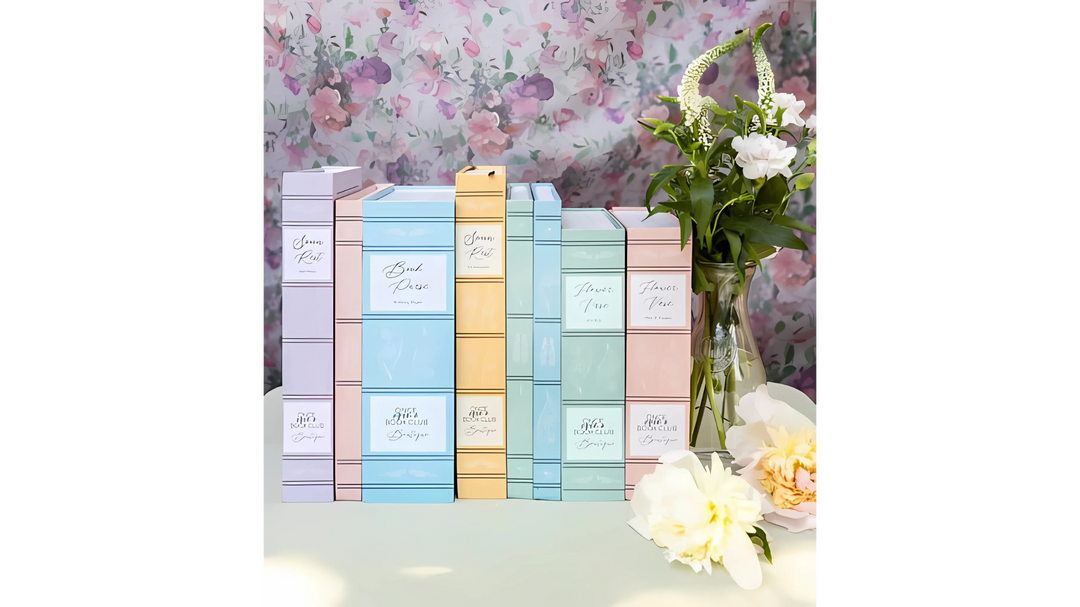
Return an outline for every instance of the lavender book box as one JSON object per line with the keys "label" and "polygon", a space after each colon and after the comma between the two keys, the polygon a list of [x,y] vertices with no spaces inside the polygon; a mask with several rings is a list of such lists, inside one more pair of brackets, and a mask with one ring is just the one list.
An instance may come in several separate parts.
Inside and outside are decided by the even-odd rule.
{"label": "lavender book box", "polygon": [[282,238],[284,251],[282,262],[282,343],[284,432],[282,471],[282,501],[287,502],[325,502],[334,500],[333,420],[334,370],[334,228],[335,200],[357,192],[362,188],[362,170],[354,167],[327,167],[283,174],[282,186]]}

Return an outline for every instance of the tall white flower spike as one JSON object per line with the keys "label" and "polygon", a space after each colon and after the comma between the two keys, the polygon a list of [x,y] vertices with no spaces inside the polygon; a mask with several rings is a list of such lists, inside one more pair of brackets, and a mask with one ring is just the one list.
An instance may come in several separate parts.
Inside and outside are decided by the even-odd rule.
{"label": "tall white flower spike", "polygon": [[720,110],[718,103],[709,96],[701,96],[699,92],[700,79],[706,70],[717,58],[733,50],[746,42],[749,36],[748,30],[740,30],[732,39],[720,45],[714,47],[692,61],[686,70],[677,91],[681,110],[690,123],[696,123],[699,133],[699,140],[705,145],[709,145],[714,137],[705,110],[710,108],[715,112]]}

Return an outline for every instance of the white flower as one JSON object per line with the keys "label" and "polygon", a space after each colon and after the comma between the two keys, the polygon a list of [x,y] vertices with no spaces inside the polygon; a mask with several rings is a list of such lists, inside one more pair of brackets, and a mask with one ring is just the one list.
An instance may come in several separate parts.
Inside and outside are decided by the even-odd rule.
{"label": "white flower", "polygon": [[[797,100],[795,95],[786,93],[774,93],[772,97],[774,105],[774,109],[771,115],[775,117],[775,111],[780,108],[785,109],[782,119],[781,127],[791,124],[801,127],[805,124],[801,117],[801,113],[805,108],[805,102]],[[775,119],[769,121],[770,125],[774,123]]]}
{"label": "white flower", "polygon": [[808,135],[812,137],[816,136],[816,114],[812,114],[805,122],[805,126],[809,129]]}
{"label": "white flower", "polygon": [[770,178],[778,174],[788,177],[792,176],[789,166],[798,151],[794,148],[787,148],[787,143],[772,135],[763,135],[759,133],[751,133],[748,137],[736,136],[732,141],[732,147],[737,153],[735,161],[743,170],[743,174],[747,179]]}
{"label": "white flower", "polygon": [[742,466],[738,474],[747,480],[752,488],[768,496],[761,501],[765,520],[796,532],[816,528],[816,425],[784,402],[771,398],[766,385],[762,384],[755,392],[743,396],[736,407],[737,414],[746,424],[730,428],[727,435],[727,444],[736,464]]}
{"label": "white flower", "polygon": [[635,516],[629,523],[633,529],[662,548],[666,548],[665,556],[669,562],[677,560],[692,567],[696,573],[703,568],[711,574],[713,561],[722,564],[739,586],[745,589],[760,587],[762,575],[756,549],[748,534],[754,533],[754,523],[761,520],[761,495],[752,489],[746,480],[734,475],[722,465],[716,453],[712,454],[711,468],[703,467],[696,455],[688,451],[673,451],[662,456],[653,473],[644,476],[636,486],[631,503]]}

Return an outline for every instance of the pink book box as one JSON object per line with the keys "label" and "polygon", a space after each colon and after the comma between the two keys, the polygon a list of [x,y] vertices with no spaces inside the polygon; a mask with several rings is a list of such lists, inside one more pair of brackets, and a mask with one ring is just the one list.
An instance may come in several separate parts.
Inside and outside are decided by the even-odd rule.
{"label": "pink book box", "polygon": [[652,472],[660,456],[672,450],[688,449],[689,442],[691,350],[691,247],[681,248],[679,221],[669,213],[649,216],[645,207],[617,207],[610,210],[627,232],[626,357],[626,439],[625,496],[630,499],[636,484],[644,475]]}

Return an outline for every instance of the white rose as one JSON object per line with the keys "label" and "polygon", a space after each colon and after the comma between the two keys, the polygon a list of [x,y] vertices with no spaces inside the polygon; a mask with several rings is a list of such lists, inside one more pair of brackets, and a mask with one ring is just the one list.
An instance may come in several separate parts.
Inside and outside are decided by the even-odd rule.
{"label": "white rose", "polygon": [[812,114],[810,118],[805,121],[805,126],[809,129],[808,134],[810,137],[816,136],[816,114]]}
{"label": "white rose", "polygon": [[737,153],[735,161],[743,170],[743,174],[747,179],[770,178],[778,174],[788,177],[792,176],[789,166],[796,154],[796,149],[787,147],[787,143],[772,135],[763,135],[759,133],[752,133],[748,137],[736,136],[732,142],[732,147]]}
{"label": "white rose", "polygon": [[783,123],[779,126],[783,127],[789,124],[793,124],[800,127],[804,125],[804,121],[801,117],[801,113],[805,108],[805,102],[797,100],[793,94],[781,93],[776,93],[773,95],[774,109],[774,114],[780,108],[784,108]]}

